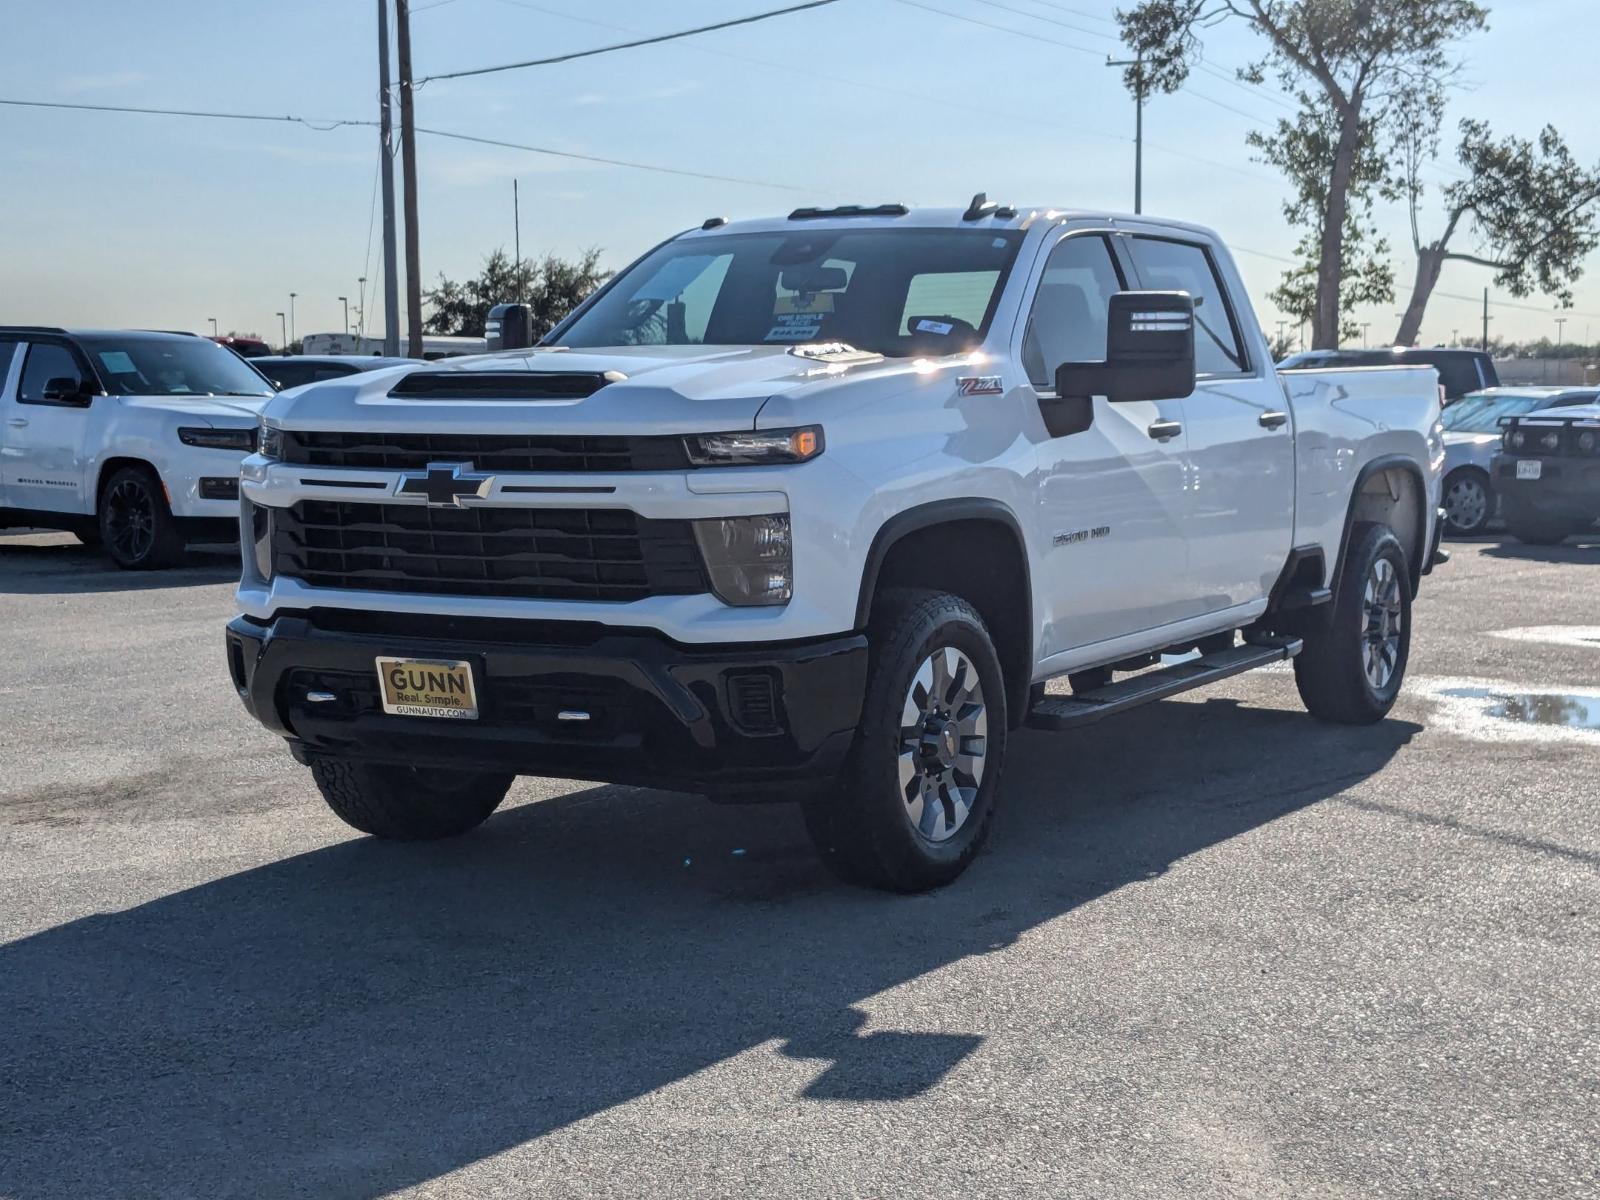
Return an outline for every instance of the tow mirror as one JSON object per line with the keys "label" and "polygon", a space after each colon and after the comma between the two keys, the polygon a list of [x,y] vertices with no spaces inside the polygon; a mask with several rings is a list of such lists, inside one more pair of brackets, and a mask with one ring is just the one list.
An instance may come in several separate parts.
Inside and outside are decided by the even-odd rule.
{"label": "tow mirror", "polygon": [[61,403],[88,403],[89,396],[81,380],[69,377],[57,377],[47,381],[42,396],[42,400]]}
{"label": "tow mirror", "polygon": [[1121,292],[1110,298],[1105,361],[1060,364],[1056,372],[1056,393],[1062,400],[1103,395],[1113,403],[1185,398],[1194,391],[1196,379],[1194,344],[1194,301],[1188,293],[1166,291]]}

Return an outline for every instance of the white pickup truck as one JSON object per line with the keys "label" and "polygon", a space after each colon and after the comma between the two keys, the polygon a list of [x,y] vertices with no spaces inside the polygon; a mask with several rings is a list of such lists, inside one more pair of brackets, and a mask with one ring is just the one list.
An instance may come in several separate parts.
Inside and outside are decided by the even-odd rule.
{"label": "white pickup truck", "polygon": [[1021,726],[1064,729],[1288,657],[1307,708],[1324,719],[1364,724],[1388,713],[1406,672],[1412,596],[1437,555],[1441,438],[1436,374],[1416,367],[1276,373],[1232,261],[1215,234],[1188,224],[1091,212],[994,206],[979,197],[965,210],[844,207],[731,224],[715,220],[663,243],[614,278],[536,347],[452,364],[372,373],[283,393],[264,410],[261,449],[242,468],[244,571],[226,641],[232,679],[251,713],[287,740],[338,816],[375,836],[416,839],[458,834],[488,818],[518,773],[619,781],[737,799],[798,798],[820,854],[845,879],[906,891],[951,881],[979,851],[996,809],[1009,736]]}
{"label": "white pickup truck", "polygon": [[60,528],[101,544],[119,566],[136,569],[173,565],[191,540],[234,540],[237,519],[239,463],[255,446],[258,413],[274,389],[266,378],[216,342],[190,335],[144,331],[77,331],[45,326],[0,326],[0,526]]}

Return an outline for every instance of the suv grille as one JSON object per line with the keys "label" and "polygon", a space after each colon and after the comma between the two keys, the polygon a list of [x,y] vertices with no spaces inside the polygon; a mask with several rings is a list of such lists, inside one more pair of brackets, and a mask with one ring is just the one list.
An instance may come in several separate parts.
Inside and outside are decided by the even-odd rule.
{"label": "suv grille", "polygon": [[687,470],[691,466],[681,438],[669,436],[652,437],[500,434],[380,433],[285,431],[283,460],[290,463],[337,468],[423,469],[431,462],[470,462],[475,470],[489,472],[569,472],[574,473]]}
{"label": "suv grille", "polygon": [[436,508],[427,506],[306,501],[273,513],[273,570],[319,587],[511,598],[626,601],[657,595],[696,594],[709,590],[690,521],[643,518],[625,509],[536,509],[505,507]]}

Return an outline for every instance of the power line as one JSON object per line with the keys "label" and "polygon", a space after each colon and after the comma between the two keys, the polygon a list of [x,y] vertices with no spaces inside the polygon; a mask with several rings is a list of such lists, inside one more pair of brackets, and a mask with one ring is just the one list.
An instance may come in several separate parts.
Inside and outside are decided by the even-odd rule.
{"label": "power line", "polygon": [[319,132],[327,132],[340,127],[357,126],[373,126],[377,123],[372,121],[329,119],[315,119],[289,115],[252,114],[220,111],[171,109],[29,100],[10,98],[0,98],[0,105],[22,107],[98,112],[123,113],[298,124]]}
{"label": "power line", "polygon": [[1055,45],[1100,57],[1104,51],[1051,38],[969,16],[952,12],[923,3],[918,0],[896,0],[898,3],[952,19],[1033,40]]}
{"label": "power line", "polygon": [[1100,38],[1120,44],[1121,39],[1116,35],[1101,32],[1035,13],[995,0],[973,0],[989,7],[1013,13],[1034,20],[1041,21],[1092,37]]}
{"label": "power line", "polygon": [[432,81],[461,78],[526,68],[567,62],[626,49],[672,41],[704,33],[767,20],[780,16],[833,4],[839,0],[806,0],[802,3],[685,30],[538,59],[426,76],[416,81],[418,86]]}

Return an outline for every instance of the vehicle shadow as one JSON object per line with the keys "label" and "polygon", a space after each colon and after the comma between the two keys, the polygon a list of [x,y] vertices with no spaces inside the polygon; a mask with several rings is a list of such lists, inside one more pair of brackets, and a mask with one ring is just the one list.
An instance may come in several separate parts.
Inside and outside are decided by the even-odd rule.
{"label": "vehicle shadow", "polygon": [[240,567],[238,550],[223,543],[191,547],[182,566],[158,571],[127,571],[118,568],[100,548],[82,545],[68,535],[51,536],[21,535],[0,532],[0,594],[34,595],[145,590],[206,585],[238,579]]}
{"label": "vehicle shadow", "polygon": [[1600,532],[1586,532],[1570,537],[1561,543],[1549,546],[1539,546],[1522,543],[1510,538],[1485,548],[1482,553],[1488,557],[1545,563],[1568,563],[1590,565],[1600,563],[1600,558],[1595,552],[1600,549]]}
{"label": "vehicle shadow", "polygon": [[986,954],[1124,884],[1157,878],[1174,862],[1337,794],[1383,768],[1420,727],[1397,720],[1358,730],[1321,726],[1302,714],[1213,701],[1163,703],[1089,733],[1017,736],[994,846],[955,886],[923,897],[897,897],[841,887],[819,868],[792,807],[719,808],[660,793],[603,786],[509,809],[467,838],[415,847],[357,838],[118,911],[87,917],[0,947],[0,1194],[26,1199],[93,1195],[376,1196],[419,1183],[657,1090],[767,1042],[816,1071],[809,1084],[773,1083],[785,1102],[903,1099],[933,1088],[983,1041],[965,1028],[865,1031],[861,1001],[969,956]]}

